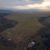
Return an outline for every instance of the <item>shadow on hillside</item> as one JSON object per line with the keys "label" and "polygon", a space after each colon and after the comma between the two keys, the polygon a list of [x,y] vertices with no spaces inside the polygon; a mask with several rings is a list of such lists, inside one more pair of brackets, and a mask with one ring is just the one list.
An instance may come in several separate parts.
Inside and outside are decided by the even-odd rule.
{"label": "shadow on hillside", "polygon": [[[0,32],[2,32],[7,29],[10,28],[15,27],[16,24],[18,24],[18,22],[13,20],[5,19],[7,18],[3,17],[9,15],[5,13],[1,14],[0,15]],[[16,43],[13,42],[13,41],[6,39],[1,35],[0,36],[0,50],[14,50],[15,47],[16,49]]]}
{"label": "shadow on hillside", "polygon": [[[36,40],[36,44],[30,48],[27,48],[27,50],[50,50],[50,17],[41,17],[43,18],[39,18],[39,22],[43,24],[45,27],[44,27],[38,31],[37,35],[33,36],[37,38],[38,38],[39,35],[41,39],[43,39],[38,42]],[[32,37],[32,39],[33,39],[33,38]]]}
{"label": "shadow on hillside", "polygon": [[13,20],[6,19],[4,16],[7,16],[9,14],[0,14],[0,32],[2,32],[7,29],[10,28],[14,27],[17,23],[18,24],[19,23]]}
{"label": "shadow on hillside", "polygon": [[50,16],[46,17],[42,18],[44,17],[41,18],[41,22],[44,26],[45,24],[45,27],[41,29],[38,33],[42,39],[43,39],[45,40],[41,40],[39,43],[39,47],[40,49],[38,50],[50,50]]}
{"label": "shadow on hillside", "polygon": [[0,50],[14,50],[16,47],[16,43],[13,42],[13,41],[6,39],[2,36],[0,34]]}

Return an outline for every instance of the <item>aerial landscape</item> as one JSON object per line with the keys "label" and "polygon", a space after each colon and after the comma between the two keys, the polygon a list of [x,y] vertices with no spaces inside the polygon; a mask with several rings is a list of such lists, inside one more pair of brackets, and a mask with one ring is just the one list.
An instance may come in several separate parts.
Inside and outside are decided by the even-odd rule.
{"label": "aerial landscape", "polygon": [[[3,50],[3,48],[2,47],[4,46],[4,49],[8,50],[8,49],[11,49],[14,48],[15,49],[15,47],[17,47],[18,46],[18,49],[22,48],[23,49],[22,47],[26,47],[27,46],[27,44],[29,41],[32,41],[35,40],[37,43],[43,43],[43,41],[46,41],[47,40],[50,39],[50,15],[49,15],[50,13],[47,14],[43,14],[43,15],[41,13],[40,14],[38,13],[38,15],[33,13],[16,13],[14,14],[14,13],[9,14],[9,13],[0,13],[0,42],[4,44],[2,44],[3,46],[1,46],[1,50]],[[7,42],[8,44],[5,43],[5,42]],[[44,46],[45,47],[47,44]],[[40,50],[39,48],[38,50]],[[4,41],[6,41],[4,42]],[[9,48],[7,49],[7,48]],[[44,50],[42,49],[42,50]],[[40,41],[41,41],[41,42]],[[48,41],[47,42],[48,42]],[[9,43],[10,43],[10,44]],[[11,44],[12,43],[12,44]],[[14,43],[14,44],[13,44]],[[13,45],[13,46],[12,45]],[[41,46],[42,47],[42,46]]]}
{"label": "aerial landscape", "polygon": [[[13,6],[16,2],[16,1],[14,2],[15,1],[10,2],[12,1],[8,1],[4,0],[7,2],[1,3],[2,2],[4,1],[1,1],[0,4],[1,4],[0,7],[0,50],[50,50],[50,0],[46,0],[42,1],[41,0],[37,1],[37,0],[33,2],[32,0],[31,0],[22,1],[24,0],[20,1],[17,0],[17,1],[19,4],[20,5],[17,4],[17,6],[13,8],[10,6]],[[25,2],[21,4],[20,2]],[[25,4],[28,4],[26,7]],[[38,3],[40,4],[35,4]],[[24,3],[24,7],[23,5]],[[28,3],[25,3],[26,2]],[[10,4],[11,3],[13,4]],[[30,4],[32,5],[29,5]]]}

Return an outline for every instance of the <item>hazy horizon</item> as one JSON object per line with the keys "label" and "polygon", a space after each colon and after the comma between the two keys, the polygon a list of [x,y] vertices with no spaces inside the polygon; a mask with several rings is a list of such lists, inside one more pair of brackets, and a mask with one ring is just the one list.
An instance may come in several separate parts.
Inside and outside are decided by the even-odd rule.
{"label": "hazy horizon", "polygon": [[2,9],[7,10],[5,9],[10,10],[14,10],[12,11],[19,10],[28,10],[26,11],[30,10],[31,12],[31,10],[36,11],[50,11],[50,0],[0,0],[0,9]]}

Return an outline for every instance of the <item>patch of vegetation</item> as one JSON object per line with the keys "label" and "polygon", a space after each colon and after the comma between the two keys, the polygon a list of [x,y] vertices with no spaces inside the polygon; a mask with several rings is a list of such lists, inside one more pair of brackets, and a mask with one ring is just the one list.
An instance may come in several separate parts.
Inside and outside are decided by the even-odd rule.
{"label": "patch of vegetation", "polygon": [[[6,47],[5,45],[2,45],[2,47],[0,47],[0,48],[3,48],[6,50],[8,49],[8,50],[12,50],[13,49],[13,50],[24,50],[25,47],[27,47],[27,43],[29,40],[35,40],[38,43],[33,47],[33,49],[39,49],[40,48],[41,49],[45,45],[43,44],[44,42],[43,41],[47,40],[46,38],[43,37],[46,37],[46,34],[49,34],[50,33],[50,31],[49,31],[50,29],[48,29],[50,26],[49,23],[47,21],[49,21],[47,19],[49,19],[49,18],[45,18],[45,20],[43,18],[42,21],[44,22],[40,23],[39,19],[40,17],[47,16],[46,14],[45,15],[44,14],[42,15],[42,14],[24,14],[24,13],[15,13],[15,14],[11,14],[7,16],[4,16],[4,17],[2,16],[2,17],[0,17],[2,19],[0,20],[1,22],[0,22],[1,23],[0,26],[1,26],[0,28],[2,27],[4,30],[1,29],[2,30],[2,32],[0,31],[0,33],[4,37],[4,39],[11,39],[11,42],[12,42],[16,44],[16,48],[14,48],[14,49],[12,47],[9,47],[9,46]],[[16,25],[16,24],[18,24]],[[9,42],[7,41],[9,43]],[[38,46],[40,46],[38,47]],[[17,21],[18,21],[18,22]],[[47,22],[47,23],[46,23]],[[40,31],[39,31],[40,30]],[[8,48],[9,48],[9,49]],[[3,50],[3,49],[2,50]]]}
{"label": "patch of vegetation", "polygon": [[[45,25],[45,27],[39,30],[38,34],[34,36],[36,36],[36,38],[40,39],[41,38],[41,40],[40,41],[36,41],[36,43],[35,46],[33,46],[32,48],[30,48],[30,50],[50,50],[50,17],[42,18],[40,22],[42,22],[42,24],[44,24]],[[38,36],[41,36],[38,38]],[[34,38],[35,38],[35,37]],[[35,39],[36,40],[36,39]],[[29,48],[28,48],[29,49]]]}
{"label": "patch of vegetation", "polygon": [[18,24],[18,22],[11,20],[9,20],[3,17],[9,15],[7,14],[0,14],[0,32],[2,32],[8,28],[12,28],[13,27],[17,24]]}

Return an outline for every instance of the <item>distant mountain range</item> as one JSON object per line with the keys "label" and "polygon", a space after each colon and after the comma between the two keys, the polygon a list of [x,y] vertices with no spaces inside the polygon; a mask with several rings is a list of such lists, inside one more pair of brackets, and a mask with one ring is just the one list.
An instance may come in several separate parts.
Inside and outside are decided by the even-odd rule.
{"label": "distant mountain range", "polygon": [[0,9],[0,13],[12,13],[14,11],[10,10],[6,10],[2,9],[4,10]]}
{"label": "distant mountain range", "polygon": [[17,9],[19,10],[13,9],[8,10],[10,9],[6,10],[8,9],[4,10],[6,9],[0,9],[0,13],[10,13],[21,12],[33,13],[40,12],[50,12],[50,11],[44,11],[37,9],[29,9],[21,10]]}

